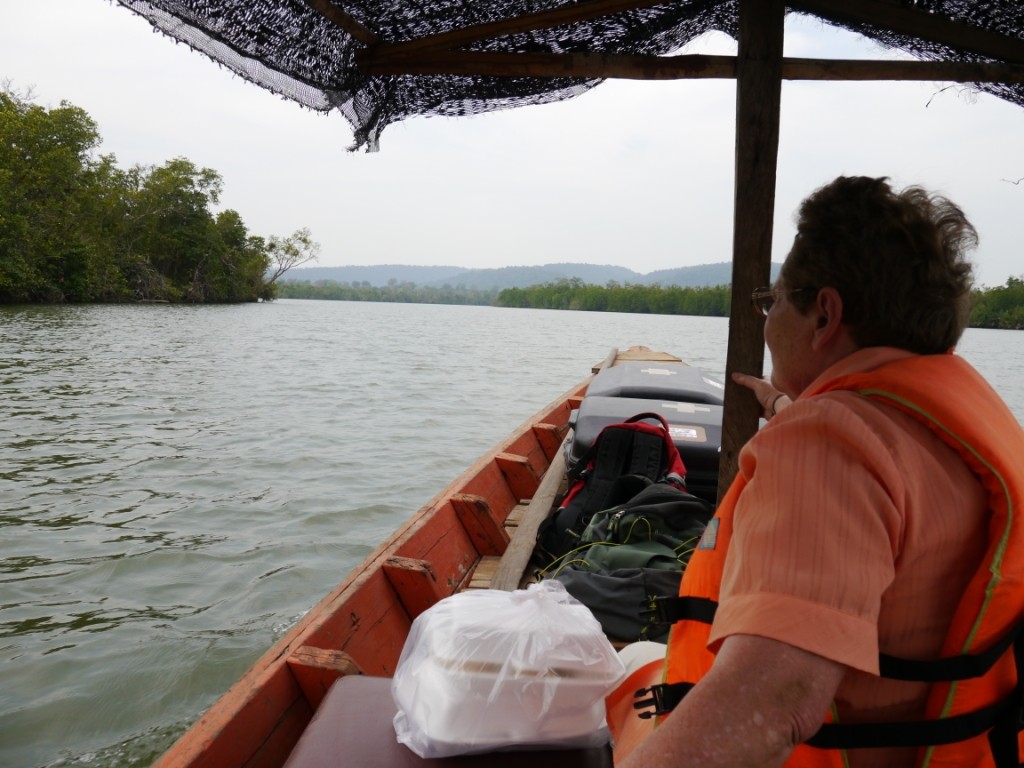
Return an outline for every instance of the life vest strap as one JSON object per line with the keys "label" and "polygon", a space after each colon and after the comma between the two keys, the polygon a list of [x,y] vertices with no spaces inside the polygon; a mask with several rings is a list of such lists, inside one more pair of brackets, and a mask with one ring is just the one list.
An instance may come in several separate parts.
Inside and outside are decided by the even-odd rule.
{"label": "life vest strap", "polygon": [[[822,725],[819,731],[804,743],[816,748],[829,749],[923,747],[955,743],[969,739],[991,731],[990,737],[997,768],[1008,766],[1018,768],[1017,747],[1017,732],[1020,728],[1021,703],[1019,693],[1015,690],[1010,696],[990,706],[951,717],[935,720],[868,723],[829,723]],[[633,708],[650,710],[638,713],[638,717],[645,719],[670,713],[694,687],[693,682],[656,685],[638,690],[634,697],[648,696],[633,703]],[[1006,753],[1008,762],[1000,761],[1000,753]]]}
{"label": "life vest strap", "polygon": [[1014,643],[1024,635],[1024,619],[1021,619],[995,644],[986,650],[975,654],[965,654],[928,661],[909,659],[881,654],[879,658],[880,676],[884,678],[908,681],[931,682],[943,682],[976,678],[985,675]]}
{"label": "life vest strap", "polygon": [[[964,741],[992,730],[1015,708],[1015,696],[1011,695],[993,705],[950,717],[934,720],[858,723],[825,723],[819,731],[804,743],[817,748],[832,749],[915,747],[936,746]],[[1017,768],[1018,763],[1014,754],[1013,767]]]}
{"label": "life vest strap", "polygon": [[[987,733],[996,768],[1018,768],[1020,761],[1018,750],[1018,735],[1024,728],[1024,641],[1023,622],[1019,622],[1000,642],[986,651],[971,657],[956,657],[913,665],[931,674],[937,669],[949,674],[962,674],[966,677],[974,677],[975,667],[983,666],[982,674],[1012,646],[1017,674],[1017,684],[1007,696],[991,705],[949,717],[931,720],[863,723],[826,723],[805,743],[815,748],[828,749],[883,748],[937,746],[961,742]],[[651,709],[637,715],[643,719],[669,714],[694,687],[693,683],[682,682],[656,685],[636,691],[635,697],[649,696],[633,704],[635,709]],[[689,602],[680,606],[695,612],[707,609],[699,599],[687,598]],[[961,666],[953,664],[958,658],[969,658],[975,661]]]}
{"label": "life vest strap", "polygon": [[651,697],[633,703],[633,709],[644,710],[653,707],[650,711],[638,712],[637,716],[642,719],[646,719],[667,714],[676,707],[695,685],[691,683],[677,683],[673,684],[658,684],[637,690],[633,697],[638,698],[647,694]]}
{"label": "life vest strap", "polygon": [[707,598],[672,596],[654,596],[650,601],[646,610],[641,611],[641,619],[645,621],[650,625],[670,625],[682,620],[689,620],[709,624],[713,622],[718,603]]}

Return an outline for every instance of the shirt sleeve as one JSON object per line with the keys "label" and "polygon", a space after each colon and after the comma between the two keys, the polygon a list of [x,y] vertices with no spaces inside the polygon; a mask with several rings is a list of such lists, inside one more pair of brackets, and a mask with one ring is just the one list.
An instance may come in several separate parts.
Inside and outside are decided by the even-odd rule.
{"label": "shirt sleeve", "polygon": [[794,403],[759,432],[740,455],[740,469],[749,482],[737,501],[732,539],[725,563],[719,606],[710,637],[712,650],[728,635],[746,634],[772,638],[871,674],[878,674],[878,619],[883,594],[893,580],[903,527],[901,479],[889,451],[860,408],[847,408],[853,393],[833,393]]}

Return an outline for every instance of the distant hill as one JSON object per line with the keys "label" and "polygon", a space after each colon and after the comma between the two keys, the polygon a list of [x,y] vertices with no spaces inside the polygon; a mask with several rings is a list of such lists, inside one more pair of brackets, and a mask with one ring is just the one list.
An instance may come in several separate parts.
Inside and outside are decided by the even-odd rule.
{"label": "distant hill", "polygon": [[[692,287],[724,285],[731,283],[731,262],[718,263],[654,271],[645,275],[620,266],[565,263],[548,264],[541,266],[519,266],[499,268],[475,269],[451,266],[422,266],[400,265],[323,267],[305,267],[291,270],[283,277],[283,281],[302,282],[334,281],[340,283],[356,284],[365,282],[377,287],[382,287],[394,282],[441,288],[447,286],[481,289],[525,287],[566,279],[580,278],[584,283],[604,286],[610,282],[635,284]],[[781,265],[772,263],[772,277],[774,281]]]}
{"label": "distant hill", "polygon": [[314,282],[325,280],[352,284],[366,282],[373,286],[380,287],[388,285],[390,281],[409,282],[419,285],[426,285],[441,281],[455,280],[460,274],[477,271],[461,267],[446,266],[379,265],[375,266],[310,267],[295,268],[286,273],[281,281],[300,282]]}

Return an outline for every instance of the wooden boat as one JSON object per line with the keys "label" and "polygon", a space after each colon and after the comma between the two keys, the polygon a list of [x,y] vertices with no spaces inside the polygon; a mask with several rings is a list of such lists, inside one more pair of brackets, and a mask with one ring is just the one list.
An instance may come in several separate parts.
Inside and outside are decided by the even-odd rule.
{"label": "wooden boat", "polygon": [[[639,346],[620,352],[615,350],[584,379],[530,418],[410,518],[279,641],[155,763],[161,768],[222,768],[284,765],[335,681],[346,676],[392,677],[412,621],[434,603],[460,590],[481,588],[516,589],[531,577],[527,571],[539,525],[550,512],[565,483],[564,439],[570,429],[570,417],[580,406],[595,372],[628,361],[682,362],[677,358]],[[337,762],[366,768],[364,762]],[[389,718],[379,727],[391,728]]]}
{"label": "wooden boat", "polygon": [[[161,29],[270,89],[311,106],[334,105],[352,120],[360,143],[373,141],[388,121],[407,116],[438,114],[444,104],[472,112],[516,102],[540,102],[572,95],[565,78],[597,82],[608,77],[654,79],[723,77],[736,79],[736,134],[733,263],[727,370],[755,373],[763,369],[763,320],[746,306],[754,288],[769,283],[783,79],[932,81],[973,83],[1021,105],[1024,52],[1017,1],[987,2],[983,14],[966,2],[936,14],[930,4],[871,0],[819,0],[790,3],[773,0],[689,4],[670,13],[644,13],[647,3],[524,3],[495,6],[495,16],[467,17],[457,4],[378,3],[353,17],[342,2],[268,0],[241,4],[234,14],[215,4],[121,1]],[[415,515],[251,669],[166,755],[160,766],[270,766],[283,764],[336,678],[391,675],[412,618],[439,599],[467,587],[516,585],[536,514],[546,513],[560,480],[558,449],[572,411],[587,388],[585,381],[538,414]],[[824,22],[860,32],[927,61],[806,60],[782,57],[787,11],[812,14]],[[740,448],[756,432],[760,406],[728,380],[718,489],[724,491],[735,474]],[[739,42],[735,57],[678,54],[673,32],[727,29]],[[551,87],[525,94],[521,81],[548,78]],[[316,29],[333,42],[323,46],[310,46],[308,31]],[[662,51],[667,55],[636,55],[638,50]],[[434,77],[431,88],[421,88],[424,76]]]}

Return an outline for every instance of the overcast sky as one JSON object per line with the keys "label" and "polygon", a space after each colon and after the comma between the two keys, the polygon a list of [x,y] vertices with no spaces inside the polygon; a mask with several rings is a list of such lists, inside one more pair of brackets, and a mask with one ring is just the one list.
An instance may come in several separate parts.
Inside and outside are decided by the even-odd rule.
{"label": "overcast sky", "polygon": [[[340,115],[322,116],[241,80],[199,54],[153,31],[145,20],[106,0],[0,0],[0,78],[21,93],[31,88],[36,103],[54,107],[65,99],[87,111],[99,125],[103,153],[114,153],[120,166],[157,165],[179,156],[220,172],[224,182],[223,207],[238,210],[252,234],[285,236],[304,226],[322,246],[320,265],[414,264],[496,267],[567,261],[622,265],[641,272],[731,259],[734,87],[730,80],[667,83],[609,82],[574,100],[467,118],[413,119],[385,129],[379,154],[351,153],[352,131]],[[793,235],[792,214],[803,196],[839,174],[888,175],[899,185],[918,183],[946,194],[966,209],[982,236],[975,258],[978,283],[993,286],[1024,273],[1020,220],[1024,215],[1024,109],[987,96],[927,83],[882,84],[784,83],[774,259],[782,261]],[[864,39],[800,19],[787,22],[786,56],[891,58]],[[732,41],[716,36],[687,52],[735,53]]]}

